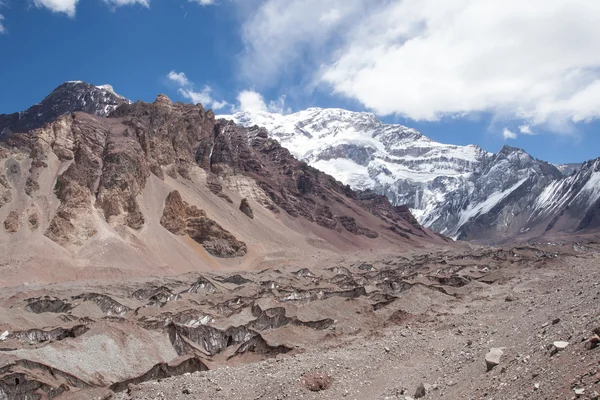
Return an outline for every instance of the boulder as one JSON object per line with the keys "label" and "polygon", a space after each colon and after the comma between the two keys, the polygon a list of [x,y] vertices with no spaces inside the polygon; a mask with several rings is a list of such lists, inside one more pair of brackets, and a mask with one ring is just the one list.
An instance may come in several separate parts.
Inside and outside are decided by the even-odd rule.
{"label": "boulder", "polygon": [[564,350],[569,344],[569,342],[561,341],[554,341],[550,349],[550,355],[552,356],[556,354],[560,351]]}
{"label": "boulder", "polygon": [[501,348],[493,348],[486,354],[485,359],[487,371],[490,371],[500,363],[501,358],[503,355],[503,349]]}
{"label": "boulder", "polygon": [[425,397],[425,396],[427,392],[424,384],[422,383],[421,383],[416,390],[416,391],[413,397],[416,399],[422,398]]}
{"label": "boulder", "polygon": [[242,212],[248,216],[249,218],[254,219],[254,216],[253,211],[247,199],[245,198],[244,197],[241,201],[239,208],[241,212]]}

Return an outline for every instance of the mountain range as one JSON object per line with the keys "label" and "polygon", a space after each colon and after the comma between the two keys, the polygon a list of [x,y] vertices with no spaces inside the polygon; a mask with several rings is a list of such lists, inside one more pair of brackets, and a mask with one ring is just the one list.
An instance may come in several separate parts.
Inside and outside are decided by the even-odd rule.
{"label": "mountain range", "polygon": [[[244,128],[249,140],[260,131],[263,136],[273,139],[301,162],[297,167],[305,173],[309,165],[341,182],[336,190],[349,193],[355,189],[354,199],[375,198],[377,194],[385,195],[402,213],[411,226],[421,225],[451,238],[486,243],[493,243],[594,230],[598,224],[600,160],[593,160],[580,164],[555,165],[534,158],[521,149],[505,146],[497,153],[490,153],[474,145],[462,146],[439,143],[408,127],[382,123],[374,114],[335,109],[310,108],[293,114],[243,111],[232,115],[215,116],[211,111],[203,111],[214,120],[214,126]],[[71,81],[61,85],[39,103],[22,112],[0,116],[0,141],[27,148],[31,147],[30,138],[39,136],[24,133],[64,120],[64,115],[81,112],[101,117],[99,121],[129,118],[124,112],[140,113],[143,108],[116,94],[110,85],[96,86],[79,81]],[[185,177],[189,168],[183,165],[197,165],[206,172],[211,188],[222,186],[231,190],[232,180],[212,170],[213,160],[206,165],[200,164],[198,146],[204,146],[195,132],[195,139],[185,145],[186,153],[177,150],[178,143],[156,145],[139,132],[140,128],[147,135],[160,135],[155,120],[131,127],[126,130],[151,160],[145,161],[155,177],[167,172],[174,177]],[[321,211],[317,204],[310,203],[300,212],[292,207],[287,195],[281,195],[281,186],[290,186],[285,180],[273,185],[262,184],[260,198],[267,196],[262,205],[276,209],[284,209],[287,215],[314,218]],[[282,174],[293,177],[297,190],[302,190],[305,181],[294,168]],[[189,113],[183,104],[177,103],[165,108],[188,117]],[[137,207],[128,199],[120,199],[119,210]],[[248,168],[229,165],[224,175],[235,174]],[[171,134],[178,138],[183,135],[189,140],[189,127],[180,127],[181,131]],[[165,151],[164,146],[170,147],[168,160],[153,153]],[[141,186],[127,196],[132,200],[143,190]],[[162,96],[155,104],[172,103]],[[97,192],[95,205],[103,203]],[[27,190],[35,186],[33,177]],[[248,192],[237,185],[236,191]],[[165,131],[173,128],[168,126],[160,126]],[[235,162],[229,154],[227,163]],[[200,124],[194,119],[186,122]],[[215,139],[202,138],[209,143]],[[99,190],[90,184],[90,189]]]}
{"label": "mountain range", "polygon": [[596,226],[600,190],[598,185],[600,160],[596,159],[580,164],[554,165],[534,158],[523,150],[505,145],[496,155],[474,145],[462,146],[439,143],[408,127],[382,123],[374,114],[336,109],[311,108],[306,110],[287,115],[265,112],[247,111],[221,116],[243,126],[263,126],[285,147],[289,148],[296,157],[325,172],[356,189],[369,189],[386,195],[394,205],[408,205],[416,218],[424,226],[453,238],[484,243],[499,243],[519,238],[528,239],[544,235],[583,232]]}

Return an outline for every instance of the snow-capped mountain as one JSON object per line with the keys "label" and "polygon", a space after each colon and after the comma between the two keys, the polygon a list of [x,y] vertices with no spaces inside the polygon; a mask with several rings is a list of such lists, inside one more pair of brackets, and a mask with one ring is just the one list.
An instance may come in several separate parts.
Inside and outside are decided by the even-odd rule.
{"label": "snow-capped mountain", "polygon": [[69,81],[60,85],[39,103],[24,111],[11,114],[0,114],[0,140],[9,137],[14,133],[25,132],[41,127],[45,124],[53,121],[61,115],[79,111],[104,117],[121,105],[130,101],[116,93],[110,85],[95,86],[81,81]]}
{"label": "snow-capped mountain", "polygon": [[[454,238],[490,242],[497,242],[520,235],[533,235],[547,230],[555,211],[542,214],[535,207],[543,202],[539,199],[549,197],[548,188],[568,188],[580,194],[579,182],[587,176],[582,171],[587,167],[574,165],[556,166],[534,158],[522,150],[506,146],[496,154],[489,153],[474,145],[462,146],[444,144],[433,141],[415,130],[401,125],[384,124],[373,114],[334,109],[311,108],[292,114],[286,115],[264,112],[243,112],[221,117],[245,126],[259,125],[265,127],[273,137],[300,159],[356,189],[371,189],[386,195],[397,205],[406,204],[421,224]],[[593,203],[600,193],[591,192],[577,196],[583,196]],[[576,213],[582,220],[588,211],[582,208]],[[574,230],[579,227],[572,223],[562,228]],[[591,178],[589,185],[600,185]]]}

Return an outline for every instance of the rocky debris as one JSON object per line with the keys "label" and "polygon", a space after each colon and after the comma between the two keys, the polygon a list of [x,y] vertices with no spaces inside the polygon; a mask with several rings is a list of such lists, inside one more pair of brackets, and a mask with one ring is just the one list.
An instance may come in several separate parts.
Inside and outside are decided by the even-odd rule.
{"label": "rocky debris", "polygon": [[226,258],[233,257],[241,257],[245,255],[247,251],[246,244],[238,240],[230,233],[224,229],[216,222],[208,218],[205,212],[194,206],[191,206],[182,199],[178,191],[173,191],[166,197],[161,223],[166,229],[175,234],[182,235],[186,234],[204,247],[208,253],[214,256]]}
{"label": "rocky debris", "polygon": [[[129,279],[107,282],[85,282],[85,288],[72,283],[0,291],[0,327],[14,333],[0,343],[0,383],[5,376],[45,384],[48,390],[69,390],[74,398],[87,398],[88,390],[112,387],[119,391],[112,396],[119,400],[168,398],[178,400],[201,395],[217,400],[232,398],[306,398],[396,400],[423,384],[427,398],[484,398],[486,393],[502,398],[557,396],[569,398],[575,388],[584,388],[588,398],[600,380],[597,352],[585,350],[584,341],[592,326],[597,326],[597,285],[598,254],[561,256],[563,250],[553,249],[560,257],[539,259],[534,248],[519,248],[436,252],[369,255],[331,259],[312,269],[296,262],[259,271],[190,273],[172,278]],[[486,374],[478,358],[496,343],[510,346],[511,360],[500,359],[500,367]],[[84,383],[42,373],[39,366],[23,361],[18,370],[10,366],[10,375],[3,375],[7,357],[43,361],[48,367],[63,370]],[[539,346],[540,341],[562,337],[581,338],[581,344],[573,344],[549,365],[548,352]],[[324,392],[311,392],[302,383],[305,374],[316,372],[335,380]],[[201,364],[174,373],[162,364],[177,365],[187,358],[195,358],[213,370],[203,371]],[[515,276],[519,278],[520,301],[507,303],[503,300],[514,288]],[[462,286],[453,286],[453,280],[437,280],[432,277],[448,278],[455,275],[471,279]],[[81,325],[90,330],[75,338],[62,331]],[[41,312],[66,310],[57,314],[34,315],[27,310],[32,303]],[[389,281],[396,283],[396,294],[386,293]],[[491,275],[487,284],[476,279],[483,274]],[[449,296],[435,288],[456,291],[457,296]],[[26,298],[27,290],[34,290],[38,297]],[[560,315],[561,322],[551,325],[555,315]],[[561,280],[560,289],[554,285],[558,276]]]}
{"label": "rocky debris", "polygon": [[97,304],[104,313],[108,316],[124,316],[127,312],[131,311],[131,309],[108,296],[103,294],[93,293],[86,293],[81,295],[75,296],[72,298],[75,300],[80,299],[86,301],[91,301]]}
{"label": "rocky debris", "polygon": [[326,390],[330,388],[334,380],[328,375],[322,372],[311,372],[303,375],[301,379],[302,384],[309,390],[314,392],[318,392]]}
{"label": "rocky debris", "polygon": [[181,360],[174,360],[168,363],[160,363],[156,365],[147,372],[139,376],[124,381],[118,382],[110,386],[110,389],[115,392],[121,392],[127,390],[133,385],[152,380],[158,380],[170,377],[202,371],[208,370],[207,365],[201,360],[195,357],[185,357]]}
{"label": "rocky debris", "polygon": [[266,342],[262,335],[256,335],[239,346],[233,355],[228,358],[231,359],[242,356],[245,354],[251,353],[254,355],[259,355],[265,358],[273,358],[281,354],[286,354],[293,350],[293,349],[284,345],[272,345]]}
{"label": "rocky debris", "polygon": [[43,342],[61,340],[68,338],[75,338],[84,334],[90,329],[84,325],[78,325],[70,328],[57,328],[50,330],[33,329],[26,331],[20,331],[12,332],[9,337],[17,340],[33,342]]}
{"label": "rocky debris", "polygon": [[1,334],[0,335],[0,341],[2,341],[6,340],[9,336],[9,331],[5,331]]}
{"label": "rocky debris", "polygon": [[37,314],[49,312],[50,313],[65,313],[71,310],[73,306],[65,301],[60,299],[46,297],[44,298],[37,298],[27,299],[28,305],[27,303],[26,309],[31,312]]}
{"label": "rocky debris", "polygon": [[252,209],[247,199],[248,198],[243,198],[241,201],[239,208],[243,213],[249,217],[249,218],[254,219],[254,214]]}
{"label": "rocky debris", "polygon": [[180,295],[172,292],[168,287],[164,286],[157,287],[143,288],[138,290],[134,292],[131,296],[139,300],[146,300],[148,301],[147,305],[154,307],[161,307],[169,302],[178,300],[180,297]]}
{"label": "rocky debris", "polygon": [[20,227],[19,214],[16,210],[12,210],[8,215],[5,220],[4,223],[4,227],[6,231],[10,233],[14,233],[18,231]]}
{"label": "rocky debris", "polygon": [[491,371],[494,368],[500,364],[501,358],[502,357],[504,353],[502,348],[493,348],[486,354],[485,358],[486,366],[487,371]]}
{"label": "rocky debris", "polygon": [[213,283],[208,280],[204,276],[200,275],[196,281],[187,291],[187,293],[202,293],[200,292],[209,293],[213,293],[217,290]]}

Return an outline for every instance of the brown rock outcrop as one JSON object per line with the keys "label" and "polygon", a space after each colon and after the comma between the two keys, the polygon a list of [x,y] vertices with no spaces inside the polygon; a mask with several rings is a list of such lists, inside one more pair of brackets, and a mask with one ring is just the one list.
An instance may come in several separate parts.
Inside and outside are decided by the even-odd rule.
{"label": "brown rock outcrop", "polygon": [[178,191],[173,191],[167,196],[163,213],[161,220],[161,225],[171,232],[178,235],[183,235],[187,234],[193,239],[204,247],[208,253],[214,256],[223,258],[238,257],[244,256],[247,252],[247,248],[246,244],[238,240],[229,232],[224,229],[216,222],[207,217],[205,212],[199,209],[195,206],[191,206],[184,201]]}
{"label": "brown rock outcrop", "polygon": [[247,199],[248,198],[243,198],[241,201],[239,209],[246,215],[247,215],[249,218],[254,219],[254,214],[252,209]]}
{"label": "brown rock outcrop", "polygon": [[0,174],[0,208],[11,201],[12,199],[12,192],[11,187],[5,175],[1,173]]}
{"label": "brown rock outcrop", "polygon": [[20,227],[19,214],[16,210],[12,210],[8,215],[4,222],[4,227],[6,231],[10,233],[14,233],[18,231]]}

